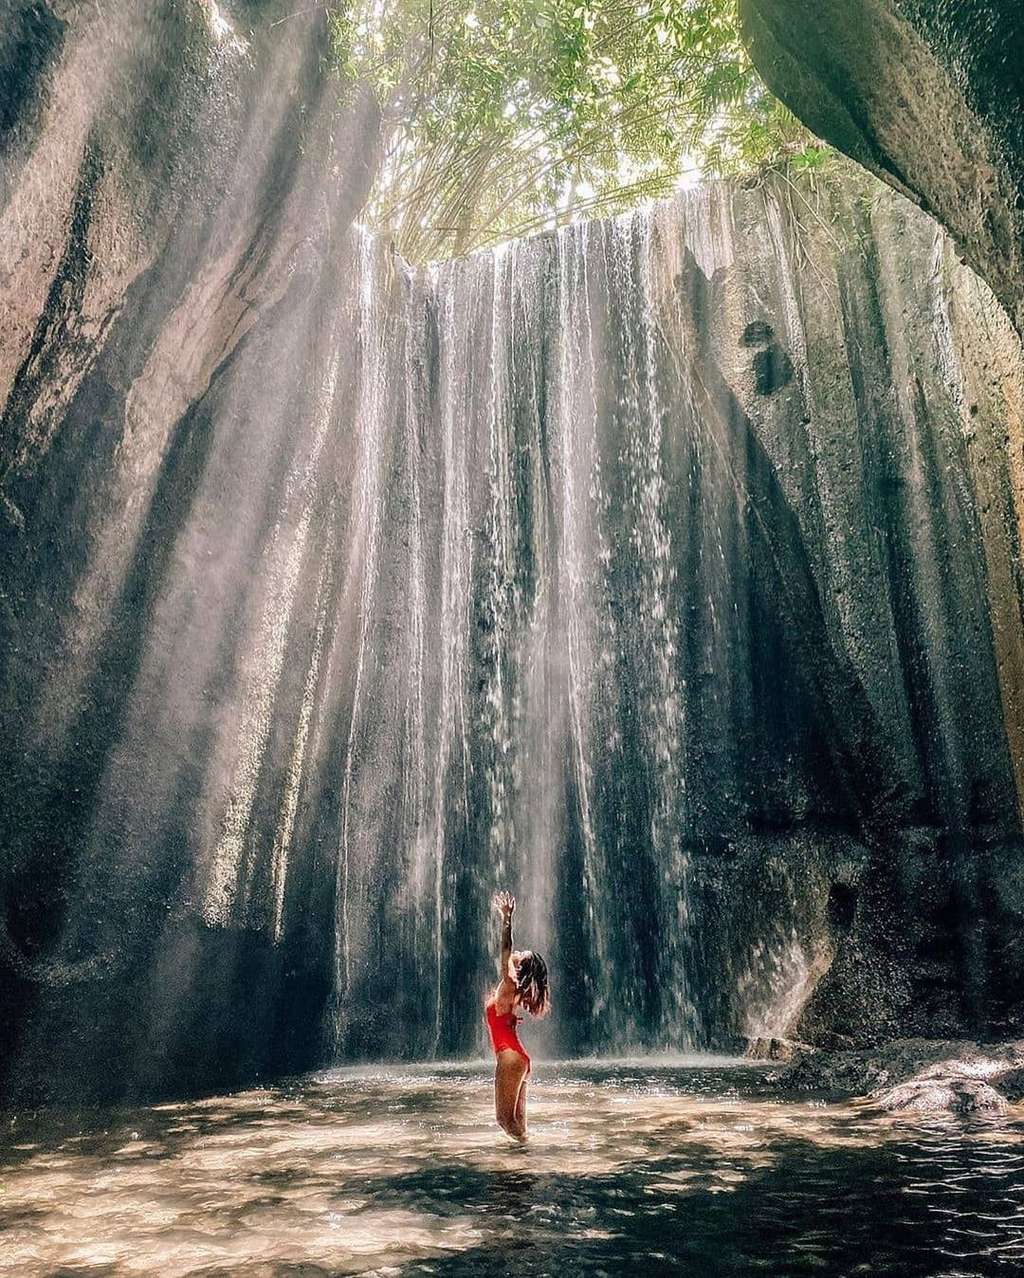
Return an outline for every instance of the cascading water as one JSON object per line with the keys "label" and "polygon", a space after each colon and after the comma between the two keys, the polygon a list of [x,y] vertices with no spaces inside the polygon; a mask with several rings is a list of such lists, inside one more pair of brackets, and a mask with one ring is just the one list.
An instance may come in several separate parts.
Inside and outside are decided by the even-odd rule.
{"label": "cascading water", "polygon": [[[894,552],[929,576],[943,556],[929,537],[887,548],[871,513],[885,483],[870,461],[894,423],[881,414],[858,441],[837,440],[838,459],[815,452],[809,408],[843,370],[851,412],[859,411],[862,348],[848,337],[872,302],[851,294],[841,315],[842,261],[825,331],[805,332],[807,251],[773,194],[738,196],[725,188],[611,222],[579,227],[423,273],[408,272],[379,245],[360,257],[391,334],[386,415],[405,440],[391,475],[401,501],[377,494],[393,551],[362,608],[387,609],[392,635],[361,642],[375,653],[405,652],[370,703],[379,722],[390,680],[415,678],[388,741],[415,785],[394,839],[374,817],[383,775],[395,772],[384,751],[362,777],[348,754],[346,811],[360,813],[361,866],[398,844],[411,856],[352,902],[343,890],[335,911],[339,938],[400,894],[414,983],[412,1023],[431,1005],[435,1031],[422,1050],[451,1051],[472,1043],[482,984],[490,977],[491,891],[509,883],[524,897],[523,936],[552,957],[563,995],[546,1038],[550,1050],[682,1048],[792,1029],[836,950],[829,912],[874,856],[874,824],[912,822],[917,750],[901,751],[894,693],[907,677],[876,651],[882,635],[899,645],[898,600],[877,597],[878,564]],[[394,961],[394,931],[370,947],[362,930],[348,947],[354,974],[336,1019],[338,1053],[353,1051],[351,1017],[369,1017],[385,996],[378,973]],[[997,731],[986,751],[1013,822],[1013,782]],[[993,705],[999,689],[990,647],[975,695]],[[943,606],[980,619],[984,600],[947,595]],[[405,1041],[357,1039],[359,1051],[406,1051]],[[738,257],[737,235],[760,236],[769,250]],[[947,483],[963,492],[968,459],[962,450]],[[849,477],[848,443],[862,449],[860,479]],[[835,501],[847,503],[847,543],[839,540]],[[816,341],[829,359],[809,369],[807,346]],[[731,867],[738,894],[723,897],[723,867]],[[954,555],[966,546],[947,532]]]}
{"label": "cascading water", "polygon": [[[359,409],[402,433],[388,494],[378,491],[358,521],[372,544],[384,509],[391,548],[387,566],[369,554],[363,572],[356,700],[344,780],[343,846],[335,920],[340,954],[336,1050],[345,1053],[352,1006],[372,1007],[374,974],[389,957],[355,922],[375,913],[369,890],[355,895],[348,871],[354,816],[361,874],[392,844],[403,864],[390,890],[401,892],[413,952],[434,951],[434,964],[412,964],[420,987],[432,976],[436,1051],[468,1040],[449,1010],[463,964],[473,980],[465,1008],[471,1034],[482,981],[491,977],[489,898],[498,885],[512,883],[523,897],[521,932],[537,948],[554,954],[594,1028],[567,1033],[556,1013],[553,1038],[583,1046],[693,1045],[697,1025],[686,958],[688,925],[683,776],[679,758],[683,708],[666,469],[655,365],[659,356],[649,281],[649,229],[641,218],[521,245],[414,277],[366,239],[359,288],[382,308],[377,319],[364,307],[362,347],[389,353],[370,376],[389,396]],[[369,773],[359,769],[359,685],[366,652],[397,655],[386,684],[403,683],[404,714],[382,684],[365,711],[378,726],[395,710],[390,763],[381,752]],[[629,322],[605,328],[588,294],[596,286],[627,311]],[[396,768],[411,779],[394,798],[402,818],[377,796]],[[574,940],[571,960],[560,937],[567,927]],[[440,615],[425,612],[424,598],[440,601]],[[602,360],[617,371],[618,385],[604,377]]]}
{"label": "cascading water", "polygon": [[[932,1031],[1006,1017],[990,987],[1013,989],[999,940],[959,945],[1020,841],[1015,670],[1024,668],[1015,482],[1004,438],[1019,442],[1020,362],[991,303],[922,216],[849,180],[816,205],[796,206],[786,184],[703,190],[658,207],[417,271],[349,223],[351,210],[308,159],[283,171],[273,146],[264,158],[280,189],[264,207],[246,173],[228,181],[236,214],[191,232],[196,277],[137,291],[98,334],[83,312],[75,377],[37,357],[7,402],[5,625],[10,716],[2,950],[9,1077],[28,1086],[185,1088],[338,1058],[459,1056],[482,1048],[481,998],[494,973],[493,890],[507,886],[521,898],[518,939],[547,955],[556,985],[555,1012],[531,1038],[542,1054],[702,1048],[768,1032],[881,1033],[893,1015]],[[68,342],[51,316],[36,342]],[[271,86],[258,99],[266,115],[284,100]]]}

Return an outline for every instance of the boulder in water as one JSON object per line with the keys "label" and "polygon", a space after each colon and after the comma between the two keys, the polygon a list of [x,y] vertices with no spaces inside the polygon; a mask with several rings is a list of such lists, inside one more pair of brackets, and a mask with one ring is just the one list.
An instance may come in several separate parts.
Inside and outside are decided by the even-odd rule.
{"label": "boulder in water", "polygon": [[967,1077],[926,1077],[912,1080],[889,1089],[878,1096],[878,1103],[883,1109],[894,1112],[910,1111],[914,1112],[1003,1113],[1010,1107],[1006,1098],[985,1081]]}
{"label": "boulder in water", "polygon": [[744,1054],[747,1059],[791,1063],[806,1054],[815,1052],[815,1048],[808,1044],[790,1039],[769,1036],[752,1038]]}

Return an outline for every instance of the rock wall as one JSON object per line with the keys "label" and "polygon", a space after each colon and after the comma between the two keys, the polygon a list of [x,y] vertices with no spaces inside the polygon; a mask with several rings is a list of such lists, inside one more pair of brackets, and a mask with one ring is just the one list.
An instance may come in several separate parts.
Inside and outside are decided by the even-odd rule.
{"label": "rock wall", "polygon": [[1024,329],[1024,78],[1019,70],[1024,53],[1024,12],[1015,0],[983,0],[968,4],[929,0],[739,0],[745,38],[755,64],[771,89],[813,130],[930,212],[951,232],[964,257],[990,285],[1021,333]]}
{"label": "rock wall", "polygon": [[1020,1024],[1022,713],[1021,447],[1024,388],[1019,341],[997,305],[926,217],[872,181],[847,175],[828,186],[715,187],[649,210],[416,273],[351,225],[373,164],[374,122],[323,73],[319,21],[272,5],[164,4],[141,14],[22,4],[0,61],[23,69],[3,105],[2,547],[3,865],[0,906],[0,1070],[15,1096],[185,1092],[345,1059],[473,1054],[483,1048],[479,1006],[494,964],[490,892],[509,885],[523,898],[520,939],[547,953],[556,983],[556,1013],[533,1038],[549,1054],[724,1047],[746,1034],[863,1042],[898,1033],[995,1033]]}
{"label": "rock wall", "polygon": [[[337,279],[347,272],[346,237],[374,164],[375,122],[362,105],[340,109],[341,87],[325,70],[323,12],[290,4],[164,0],[96,5],[29,0],[5,5],[0,35],[0,75],[0,569],[3,876],[0,907],[0,1058],[29,1086],[116,1089],[132,1084],[183,1089],[310,1057],[306,1027],[322,1005],[320,945],[298,938],[287,953],[254,935],[205,931],[183,905],[191,834],[184,811],[204,766],[202,701],[184,708],[158,746],[176,756],[159,774],[133,765],[131,730],[160,732],[138,703],[150,637],[182,531],[196,515],[198,482],[211,462],[215,420],[259,471],[241,500],[272,502],[290,432],[314,411]],[[259,532],[254,530],[245,573],[258,563]],[[168,677],[186,655],[170,641]]]}

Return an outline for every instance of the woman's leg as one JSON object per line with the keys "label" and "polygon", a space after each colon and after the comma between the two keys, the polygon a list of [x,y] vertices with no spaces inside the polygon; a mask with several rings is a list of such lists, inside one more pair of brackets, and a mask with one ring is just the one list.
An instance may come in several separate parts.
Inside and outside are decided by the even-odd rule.
{"label": "woman's leg", "polygon": [[495,1079],[495,1105],[497,1122],[505,1132],[520,1142],[526,1139],[525,1114],[525,1099],[523,1113],[523,1122],[520,1124],[517,1106],[527,1070],[526,1061],[519,1053],[510,1049],[502,1049],[497,1055]]}
{"label": "woman's leg", "polygon": [[515,1108],[515,1117],[517,1128],[522,1132],[522,1140],[527,1138],[527,1127],[526,1106],[528,1082],[528,1070],[521,1082]]}

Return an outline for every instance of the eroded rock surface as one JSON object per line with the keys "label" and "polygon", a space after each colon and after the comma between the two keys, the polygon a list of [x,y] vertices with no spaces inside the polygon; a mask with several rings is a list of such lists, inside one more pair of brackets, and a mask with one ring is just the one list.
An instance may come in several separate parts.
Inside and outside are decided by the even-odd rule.
{"label": "eroded rock surface", "polygon": [[1024,9],[1014,0],[978,0],[972,4],[913,0],[739,0],[744,30],[754,63],[770,87],[813,130],[929,211],[950,230],[968,262],[985,278],[1020,330],[1024,331],[1024,31]]}
{"label": "eroded rock surface", "polygon": [[1001,1113],[1020,1100],[1024,1041],[990,1045],[952,1040],[903,1039],[869,1049],[837,1051],[806,1049],[786,1068],[773,1077],[776,1083],[787,1089],[818,1091],[841,1096],[866,1097],[888,1112]]}
{"label": "eroded rock surface", "polygon": [[953,1074],[912,1080],[885,1091],[877,1096],[877,1102],[882,1109],[892,1113],[911,1112],[922,1113],[939,1111],[964,1114],[977,1113],[1002,1113],[1009,1109],[1009,1102],[995,1088],[984,1082],[956,1074],[953,1062]]}
{"label": "eroded rock surface", "polygon": [[1012,1033],[1022,1022],[1021,719],[1021,348],[999,307],[922,214],[872,180],[847,175],[820,189],[716,187],[611,223],[595,223],[418,274],[350,224],[366,184],[374,129],[325,77],[318,5],[27,5],[2,38],[35,40],[19,89],[3,109],[0,594],[4,864],[0,884],[0,1065],[8,1095],[187,1091],[341,1059],[475,1054],[481,1047],[480,996],[492,970],[490,897],[499,877],[523,896],[523,939],[547,952],[559,987],[544,1046],[551,1054],[709,1046],[750,1038],[866,1043],[899,1034]]}
{"label": "eroded rock surface", "polygon": [[[9,0],[0,19],[0,686],[2,754],[0,916],[0,1076],[18,1055],[25,1084],[119,1091],[138,1079],[181,1090],[255,1073],[296,1047],[279,1021],[273,988],[292,981],[291,1005],[300,1024],[315,1021],[324,998],[311,946],[299,940],[286,956],[243,935],[216,938],[171,903],[189,898],[188,820],[164,826],[142,815],[148,804],[175,806],[150,767],[136,765],[112,826],[94,822],[124,738],[155,610],[210,455],[210,424],[234,405],[236,426],[256,464],[273,473],[272,444],[261,425],[286,437],[315,410],[317,352],[309,333],[334,307],[335,282],[349,269],[343,241],[364,198],[375,151],[375,122],[362,103],[342,109],[340,85],[326,68],[323,9],[268,0],[114,0],[97,5],[56,0]],[[181,764],[180,797],[205,750],[180,717],[168,739]],[[171,644],[161,702],[166,705],[187,657]],[[170,985],[183,981],[192,991],[165,1026]],[[253,975],[232,988],[231,972],[243,953]],[[114,845],[134,847],[125,871]],[[309,1059],[304,1033],[295,1060]]]}

